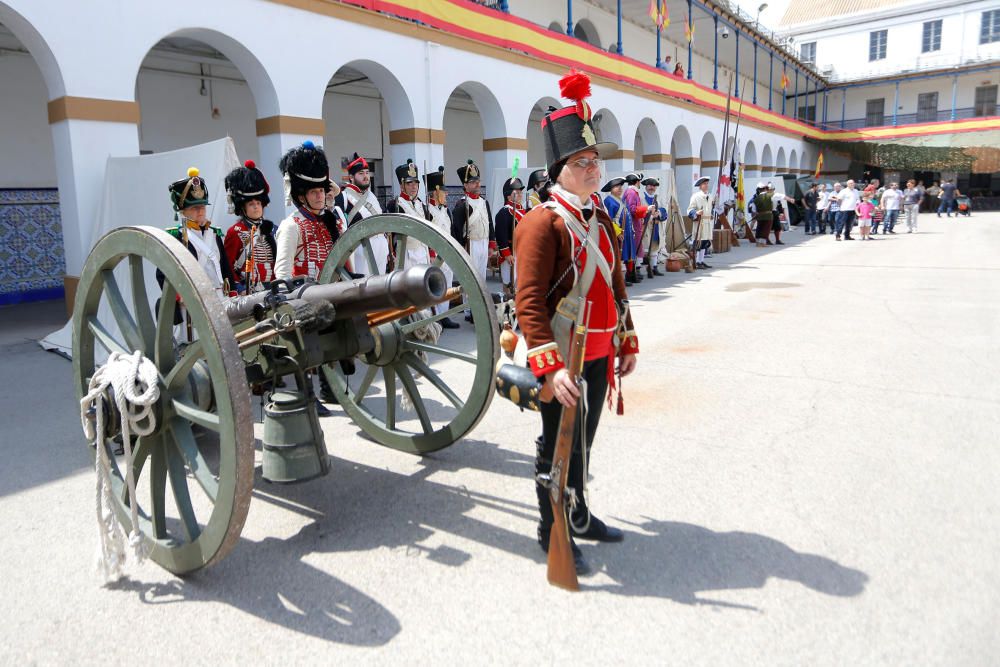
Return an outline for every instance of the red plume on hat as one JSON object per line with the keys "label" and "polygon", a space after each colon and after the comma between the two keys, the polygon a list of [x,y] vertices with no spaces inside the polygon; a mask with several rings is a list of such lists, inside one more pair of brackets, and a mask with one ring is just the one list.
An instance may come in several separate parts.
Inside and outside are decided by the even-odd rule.
{"label": "red plume on hat", "polygon": [[577,113],[584,121],[589,121],[591,117],[591,108],[584,100],[591,95],[591,80],[587,74],[574,70],[570,70],[570,72],[563,76],[559,82],[561,96],[576,103]]}

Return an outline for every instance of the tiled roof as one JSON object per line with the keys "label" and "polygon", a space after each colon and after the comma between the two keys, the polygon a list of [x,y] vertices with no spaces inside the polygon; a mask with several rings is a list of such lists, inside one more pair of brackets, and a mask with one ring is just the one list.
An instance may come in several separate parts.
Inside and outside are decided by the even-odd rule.
{"label": "tiled roof", "polygon": [[833,17],[874,11],[908,3],[913,0],[791,0],[780,22],[781,27],[786,27],[815,21],[821,17]]}

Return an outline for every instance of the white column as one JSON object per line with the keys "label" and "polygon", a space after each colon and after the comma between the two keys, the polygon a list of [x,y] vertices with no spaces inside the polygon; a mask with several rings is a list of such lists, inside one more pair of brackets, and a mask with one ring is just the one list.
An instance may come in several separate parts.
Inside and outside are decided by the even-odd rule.
{"label": "white column", "polygon": [[[137,124],[130,122],[121,122],[65,119],[51,124],[57,179],[60,196],[60,207],[66,262],[67,277],[78,277],[95,239],[98,210],[103,197],[106,165],[108,157],[135,156],[139,151]],[[138,220],[145,224],[151,223],[140,219],[143,212],[137,211]]]}

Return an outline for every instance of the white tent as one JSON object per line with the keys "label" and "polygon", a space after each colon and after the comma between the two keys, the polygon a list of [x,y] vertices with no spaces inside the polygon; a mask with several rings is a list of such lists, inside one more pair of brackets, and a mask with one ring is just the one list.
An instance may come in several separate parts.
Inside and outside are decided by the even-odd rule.
{"label": "white tent", "polygon": [[[168,184],[185,176],[189,167],[196,166],[208,185],[210,201],[209,216],[215,225],[227,230],[236,218],[227,212],[224,177],[239,164],[232,138],[228,138],[169,152],[143,156],[108,158],[103,197],[89,239],[83,239],[89,251],[103,235],[116,228],[135,225],[148,225],[164,229],[172,225],[174,215],[167,188]],[[72,320],[40,341],[42,348],[71,358],[72,352]],[[97,318],[114,334],[119,333],[107,303],[101,303]],[[160,292],[153,271],[146,272],[147,289],[152,293]],[[127,303],[131,296],[128,280],[120,279],[119,283]]]}

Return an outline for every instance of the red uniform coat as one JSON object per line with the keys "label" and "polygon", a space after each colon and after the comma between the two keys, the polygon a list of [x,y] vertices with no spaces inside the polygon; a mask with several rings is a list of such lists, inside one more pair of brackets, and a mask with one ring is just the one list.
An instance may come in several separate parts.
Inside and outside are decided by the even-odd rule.
{"label": "red uniform coat", "polygon": [[[532,208],[519,224],[514,243],[519,266],[515,304],[519,324],[528,346],[528,362],[536,376],[541,377],[566,366],[555,341],[550,322],[561,299],[569,294],[584,266],[585,252],[578,258],[576,270],[569,270],[579,243],[559,213],[544,205]],[[608,286],[598,270],[588,296],[592,308],[587,341],[587,358],[592,359],[612,353],[608,331],[618,324],[618,309],[624,310],[627,298],[620,256],[610,219],[602,209],[592,213],[590,221],[586,222],[581,211],[566,201],[568,210],[580,220],[585,228],[595,221],[602,226],[601,247],[611,269],[612,285]],[[639,349],[630,314],[626,312],[621,350],[626,353],[637,353]]]}

